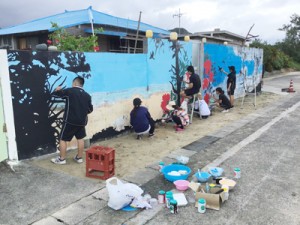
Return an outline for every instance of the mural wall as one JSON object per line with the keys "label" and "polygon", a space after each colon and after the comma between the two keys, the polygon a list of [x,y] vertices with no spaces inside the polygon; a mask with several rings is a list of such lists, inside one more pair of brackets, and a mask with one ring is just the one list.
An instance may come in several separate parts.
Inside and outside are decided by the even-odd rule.
{"label": "mural wall", "polygon": [[94,141],[112,136],[125,130],[129,125],[129,114],[132,108],[132,99],[136,97],[142,98],[143,105],[147,106],[154,119],[160,119],[164,108],[170,98],[176,99],[176,94],[170,94],[173,86],[173,90],[179,89],[185,69],[191,63],[192,53],[191,43],[181,43],[158,39],[149,39],[148,54],[87,53],[69,52],[50,52],[8,51],[8,58],[16,134],[16,139],[19,159],[24,159],[44,154],[55,152],[58,144],[58,134],[61,127],[64,101],[52,98],[50,93],[58,86],[69,87],[77,75],[83,76],[86,80],[84,89],[91,94],[94,107],[94,112],[90,114],[87,129],[88,138]]}
{"label": "mural wall", "polygon": [[250,91],[260,83],[262,78],[263,60],[263,50],[254,48],[234,46],[230,46],[215,44],[206,43],[204,46],[204,69],[202,81],[202,86],[204,99],[208,102],[210,101],[209,93],[213,93],[217,87],[222,87],[223,90],[226,90],[226,86],[227,76],[219,70],[222,68],[227,72],[229,72],[228,66],[235,66],[236,72],[236,80],[235,99],[244,95],[245,91]]}

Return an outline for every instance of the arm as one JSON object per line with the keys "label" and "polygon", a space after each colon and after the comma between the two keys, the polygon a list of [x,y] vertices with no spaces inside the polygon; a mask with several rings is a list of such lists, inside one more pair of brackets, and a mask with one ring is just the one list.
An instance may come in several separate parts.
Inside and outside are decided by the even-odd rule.
{"label": "arm", "polygon": [[50,94],[53,96],[59,98],[63,98],[67,96],[67,89],[63,90],[61,86],[59,86],[54,90],[55,91]]}
{"label": "arm", "polygon": [[222,69],[220,71],[225,74],[228,75],[228,73]]}
{"label": "arm", "polygon": [[92,112],[93,112],[93,106],[91,100],[91,96],[89,99],[88,105],[89,103],[88,114]]}

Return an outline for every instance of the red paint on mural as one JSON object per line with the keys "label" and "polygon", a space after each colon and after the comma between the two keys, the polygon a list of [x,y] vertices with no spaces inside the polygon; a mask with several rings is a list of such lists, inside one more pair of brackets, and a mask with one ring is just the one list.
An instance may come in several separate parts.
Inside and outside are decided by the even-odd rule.
{"label": "red paint on mural", "polygon": [[164,112],[168,111],[167,107],[166,107],[168,104],[170,100],[170,94],[164,94],[162,97],[161,108],[162,108]]}
{"label": "red paint on mural", "polygon": [[204,75],[203,82],[204,100],[205,100],[207,104],[209,104],[210,98],[210,86],[213,82],[214,78],[214,74],[212,70],[212,62],[210,60],[206,60],[204,63]]}

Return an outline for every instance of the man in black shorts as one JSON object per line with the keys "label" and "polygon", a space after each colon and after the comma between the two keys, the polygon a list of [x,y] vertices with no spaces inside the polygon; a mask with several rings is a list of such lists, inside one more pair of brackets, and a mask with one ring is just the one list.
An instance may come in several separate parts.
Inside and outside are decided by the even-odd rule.
{"label": "man in black shorts", "polygon": [[55,97],[61,98],[65,99],[65,110],[63,118],[63,124],[60,135],[60,140],[59,144],[60,156],[56,158],[51,159],[51,162],[58,164],[66,164],[66,158],[67,142],[71,141],[74,136],[76,137],[78,145],[78,152],[74,159],[78,163],[82,163],[83,161],[82,157],[84,149],[84,141],[83,139],[86,135],[85,127],[87,123],[87,115],[93,111],[93,107],[91,101],[91,96],[86,92],[82,88],[84,84],[84,78],[78,76],[73,80],[72,87],[63,90],[61,86],[58,86],[52,94]]}
{"label": "man in black shorts", "polygon": [[188,86],[183,92],[182,90],[180,94],[182,97],[193,96],[195,94],[199,93],[201,86],[201,81],[199,75],[195,74],[193,66],[188,66],[187,69],[187,71],[190,75],[189,82],[187,82]]}

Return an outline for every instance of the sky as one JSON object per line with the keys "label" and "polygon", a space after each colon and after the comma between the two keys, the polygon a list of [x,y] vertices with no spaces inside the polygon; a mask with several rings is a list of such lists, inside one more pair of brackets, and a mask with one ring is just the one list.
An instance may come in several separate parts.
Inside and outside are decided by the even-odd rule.
{"label": "sky", "polygon": [[0,2],[0,27],[2,28],[15,25],[36,19],[64,12],[64,10],[75,10],[88,8],[90,5],[95,10],[115,16],[138,21],[140,11],[142,12],[141,21],[167,30],[179,27],[179,17],[173,15],[179,15],[179,10],[182,14],[180,21],[182,27],[192,33],[204,31],[210,31],[218,28],[238,34],[242,36],[246,36],[251,26],[255,24],[251,32],[252,35],[259,35],[259,38],[271,44],[282,40],[285,36],[285,32],[277,30],[284,24],[289,24],[291,16],[296,13],[299,15],[300,7],[300,0],[184,0],[153,0],[149,1],[143,0],[52,0],[48,1],[28,0],[24,1],[16,0],[0,1]]}

